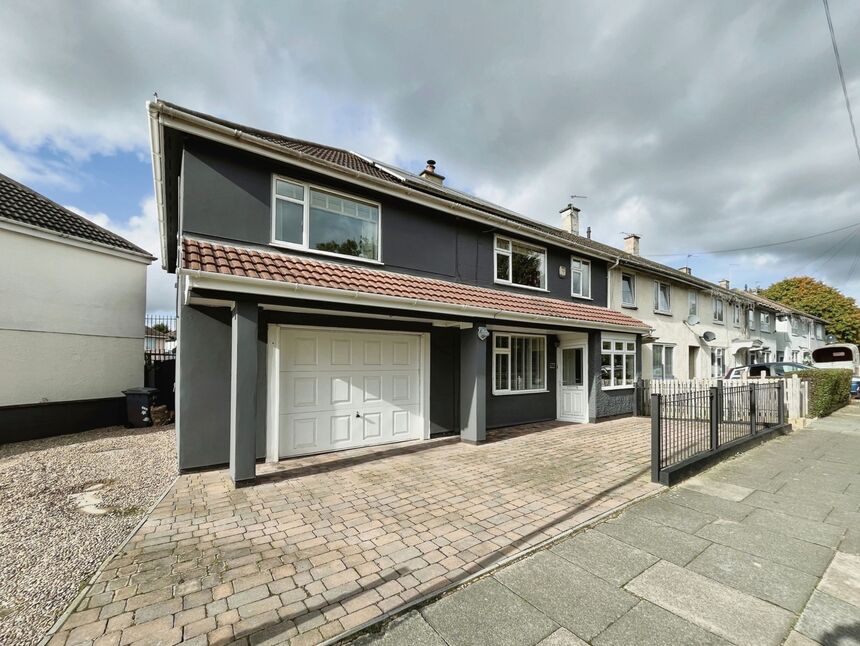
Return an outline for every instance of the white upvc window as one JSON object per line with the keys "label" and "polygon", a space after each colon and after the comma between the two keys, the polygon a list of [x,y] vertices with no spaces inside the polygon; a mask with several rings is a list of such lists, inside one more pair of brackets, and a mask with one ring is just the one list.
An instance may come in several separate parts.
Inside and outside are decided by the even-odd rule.
{"label": "white upvc window", "polygon": [[671,287],[668,283],[663,283],[659,281],[654,281],[654,311],[663,314],[671,314]]}
{"label": "white upvc window", "polygon": [[546,373],[547,368],[546,353],[546,337],[539,335],[493,333],[493,379],[492,390],[493,394],[513,394],[535,392],[545,392],[547,388]]}
{"label": "white upvc window", "polygon": [[674,349],[673,345],[655,344],[652,347],[652,379],[673,379],[673,361]]}
{"label": "white upvc window", "polygon": [[591,298],[591,261],[575,257],[571,257],[571,295],[575,297],[586,298]]}
{"label": "white upvc window", "polygon": [[801,334],[801,325],[799,317],[791,316],[791,333],[796,336]]}
{"label": "white upvc window", "polygon": [[496,283],[507,284],[534,289],[546,290],[546,249],[497,235],[495,239],[494,268],[494,279]]}
{"label": "white upvc window", "polygon": [[722,299],[718,296],[714,296],[712,300],[713,321],[719,323],[724,323],[724,304]]}
{"label": "white upvc window", "polygon": [[634,274],[622,273],[621,278],[622,305],[632,307],[636,307],[636,278]]}
{"label": "white upvc window", "polygon": [[737,303],[733,305],[733,325],[736,327],[740,327],[741,323],[741,305]]}
{"label": "white upvc window", "polygon": [[380,205],[343,194],[281,177],[275,176],[273,182],[272,240],[275,245],[306,250],[324,254],[362,259],[367,261],[380,262],[381,250]]}
{"label": "white upvc window", "polygon": [[688,314],[692,316],[698,316],[698,293],[691,289],[688,293]]}
{"label": "white upvc window", "polygon": [[792,350],[791,353],[791,361],[795,363],[799,363],[799,351],[797,350]]}
{"label": "white upvc window", "polygon": [[711,348],[711,378],[721,378],[725,375],[724,352],[723,348]]}
{"label": "white upvc window", "polygon": [[622,388],[629,388],[635,386],[636,374],[636,347],[635,338],[628,336],[613,336],[603,335],[601,341],[601,379],[603,389]]}
{"label": "white upvc window", "polygon": [[748,330],[753,331],[756,329],[756,312],[754,308],[750,308],[747,313],[747,319]]}
{"label": "white upvc window", "polygon": [[815,323],[815,338],[818,340],[824,340],[824,325],[820,323]]}
{"label": "white upvc window", "polygon": [[760,312],[760,328],[762,332],[771,332],[771,317],[770,313],[766,312]]}

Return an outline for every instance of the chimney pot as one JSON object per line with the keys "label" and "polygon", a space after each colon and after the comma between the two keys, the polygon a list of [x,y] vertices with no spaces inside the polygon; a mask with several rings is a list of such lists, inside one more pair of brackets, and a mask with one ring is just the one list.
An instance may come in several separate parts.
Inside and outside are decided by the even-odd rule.
{"label": "chimney pot", "polygon": [[561,228],[566,231],[574,235],[580,236],[579,227],[579,221],[580,209],[569,203],[565,208],[560,211],[561,217]]}
{"label": "chimney pot", "polygon": [[730,281],[727,279],[723,279],[719,281],[719,283],[720,287],[724,289],[730,289]]}
{"label": "chimney pot", "polygon": [[640,236],[637,234],[631,234],[626,235],[624,239],[625,245],[624,250],[628,253],[636,256],[640,256]]}
{"label": "chimney pot", "polygon": [[591,239],[591,226],[587,227],[586,234],[587,239]]}
{"label": "chimney pot", "polygon": [[425,169],[420,173],[420,177],[439,184],[443,183],[445,177],[436,173],[436,161],[432,159],[427,160]]}

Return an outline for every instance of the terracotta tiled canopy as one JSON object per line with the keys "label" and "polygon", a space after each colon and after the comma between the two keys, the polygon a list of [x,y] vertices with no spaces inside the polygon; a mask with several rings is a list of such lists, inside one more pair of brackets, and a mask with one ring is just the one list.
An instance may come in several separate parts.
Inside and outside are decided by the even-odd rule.
{"label": "terracotta tiled canopy", "polygon": [[183,268],[219,274],[261,279],[277,282],[320,287],[451,305],[462,305],[496,311],[524,314],[642,329],[647,329],[647,325],[634,318],[613,310],[545,297],[527,295],[355,266],[297,256],[186,238],[183,242]]}

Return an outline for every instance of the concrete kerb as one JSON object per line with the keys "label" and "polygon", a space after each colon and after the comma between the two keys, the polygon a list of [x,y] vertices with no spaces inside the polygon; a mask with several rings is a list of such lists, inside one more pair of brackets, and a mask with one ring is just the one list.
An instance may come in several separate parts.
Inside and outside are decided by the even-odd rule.
{"label": "concrete kerb", "polygon": [[61,614],[42,639],[38,642],[36,646],[45,646],[55,634],[59,631],[70,616],[91,589],[99,576],[110,562],[125,548],[132,538],[144,524],[158,505],[162,502],[178,481],[178,474],[169,484],[125,538],[103,561],[90,577],[86,585],[82,587],[76,596]]}
{"label": "concrete kerb", "polygon": [[433,602],[497,571],[537,552],[548,548],[578,532],[582,531],[619,514],[629,506],[664,492],[669,489],[658,489],[640,495],[614,508],[596,516],[543,541],[509,556],[461,580],[450,584],[439,590],[428,593],[381,615],[320,643],[320,646],[331,646],[344,643],[363,634],[371,629],[381,628],[390,621],[410,611]]}

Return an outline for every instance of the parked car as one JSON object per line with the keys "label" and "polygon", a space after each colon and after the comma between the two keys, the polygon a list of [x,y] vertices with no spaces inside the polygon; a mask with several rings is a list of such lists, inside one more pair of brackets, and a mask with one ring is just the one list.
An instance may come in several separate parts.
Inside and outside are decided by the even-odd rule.
{"label": "parked car", "polygon": [[736,367],[729,370],[726,375],[725,379],[738,379],[750,377],[759,377],[763,375],[771,377],[782,377],[792,373],[816,368],[799,363],[789,362],[774,362],[770,363],[760,363]]}

